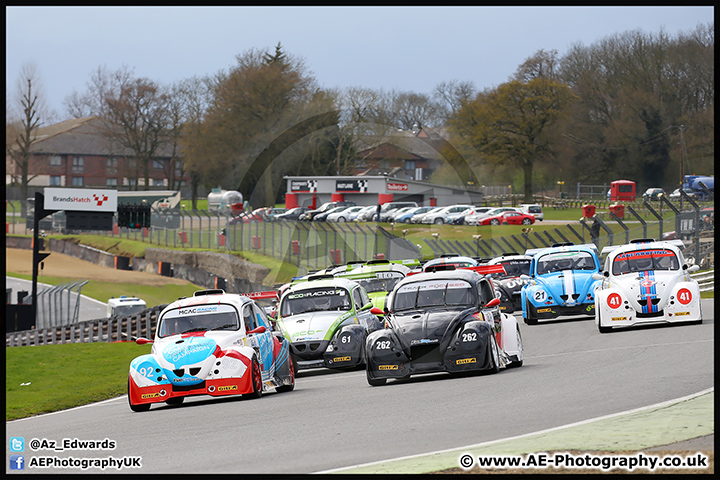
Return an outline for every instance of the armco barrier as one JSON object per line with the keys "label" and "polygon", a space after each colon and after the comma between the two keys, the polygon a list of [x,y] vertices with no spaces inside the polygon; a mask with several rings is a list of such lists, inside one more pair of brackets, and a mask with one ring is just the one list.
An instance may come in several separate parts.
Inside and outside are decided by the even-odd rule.
{"label": "armco barrier", "polygon": [[160,305],[135,315],[127,317],[115,317],[92,320],[54,327],[6,333],[6,347],[19,346],[29,346],[74,343],[133,341],[138,337],[153,338],[158,314],[167,305]]}

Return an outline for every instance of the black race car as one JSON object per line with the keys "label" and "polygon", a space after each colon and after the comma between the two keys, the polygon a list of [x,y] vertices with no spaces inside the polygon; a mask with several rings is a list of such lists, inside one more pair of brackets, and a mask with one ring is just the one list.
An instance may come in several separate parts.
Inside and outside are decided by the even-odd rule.
{"label": "black race car", "polygon": [[[505,313],[511,313],[522,310],[521,297],[521,290],[524,285],[529,282],[530,265],[532,258],[531,256],[514,253],[507,253],[480,264],[483,265],[502,265],[504,269],[504,273],[491,273],[492,281],[496,295],[501,301],[499,308]],[[520,277],[525,274],[525,278]]]}
{"label": "black race car", "polygon": [[517,321],[513,316],[500,312],[490,280],[472,270],[456,269],[452,266],[438,266],[427,272],[409,276],[398,283],[388,298],[385,318],[387,328],[370,333],[366,341],[366,371],[368,383],[373,386],[384,385],[389,378],[402,379],[414,374],[430,372],[460,372],[486,370],[496,373],[500,368],[523,365],[522,343]]}

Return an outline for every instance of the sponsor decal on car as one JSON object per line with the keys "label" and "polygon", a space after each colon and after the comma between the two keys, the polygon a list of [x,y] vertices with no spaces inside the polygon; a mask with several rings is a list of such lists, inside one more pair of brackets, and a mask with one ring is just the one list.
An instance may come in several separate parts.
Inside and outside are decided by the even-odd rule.
{"label": "sponsor decal on car", "polygon": [[237,385],[231,385],[227,386],[220,386],[216,389],[219,391],[227,391],[236,390],[238,389]]}
{"label": "sponsor decal on car", "polygon": [[348,361],[352,360],[350,356],[345,356],[343,357],[335,357],[334,356],[333,361],[337,362]]}
{"label": "sponsor decal on car", "polygon": [[379,365],[378,368],[380,370],[398,370],[398,366],[396,365]]}
{"label": "sponsor decal on car", "polygon": [[677,312],[676,311],[675,316],[683,316],[690,315],[690,312]]}
{"label": "sponsor decal on car", "polygon": [[613,317],[612,316],[611,321],[626,321],[627,319],[627,317]]}
{"label": "sponsor decal on car", "polygon": [[463,364],[477,363],[477,359],[473,357],[474,358],[460,359],[456,360],[456,364],[458,365]]}
{"label": "sponsor decal on car", "polygon": [[550,308],[545,308],[541,309],[539,309],[538,308],[537,313],[545,313],[552,312],[552,309]]}

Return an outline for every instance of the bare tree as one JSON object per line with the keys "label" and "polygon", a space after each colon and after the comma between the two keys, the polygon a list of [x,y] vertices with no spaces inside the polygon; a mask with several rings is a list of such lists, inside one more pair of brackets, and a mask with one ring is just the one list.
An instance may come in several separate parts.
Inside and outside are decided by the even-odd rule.
{"label": "bare tree", "polygon": [[52,118],[53,114],[49,112],[41,95],[40,81],[36,68],[29,63],[23,66],[17,86],[15,103],[19,112],[14,114],[11,109],[7,112],[6,133],[6,153],[20,172],[19,183],[21,194],[22,213],[26,215],[26,200],[28,196],[28,186],[30,181],[37,176],[30,174],[30,168],[31,146],[37,135],[37,131],[47,120]]}

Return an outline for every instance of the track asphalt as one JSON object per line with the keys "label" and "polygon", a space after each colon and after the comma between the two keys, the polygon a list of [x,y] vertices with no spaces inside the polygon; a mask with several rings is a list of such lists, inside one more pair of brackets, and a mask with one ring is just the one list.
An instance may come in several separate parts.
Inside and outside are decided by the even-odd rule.
{"label": "track asphalt", "polygon": [[520,436],[442,451],[332,470],[318,473],[387,474],[414,474],[434,472],[460,467],[459,460],[462,455],[468,454],[475,458],[479,456],[521,455],[529,453],[579,451],[652,451],[659,447],[683,442],[683,450],[702,451],[714,450],[714,387],[702,392],[658,404]]}

